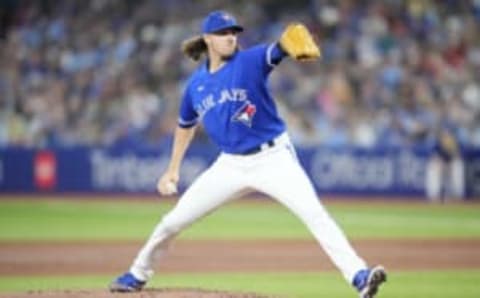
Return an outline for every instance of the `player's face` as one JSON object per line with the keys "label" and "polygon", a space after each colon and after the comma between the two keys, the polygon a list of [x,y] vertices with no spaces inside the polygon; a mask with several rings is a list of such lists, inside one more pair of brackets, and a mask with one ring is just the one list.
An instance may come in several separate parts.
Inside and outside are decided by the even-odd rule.
{"label": "player's face", "polygon": [[219,31],[213,34],[208,34],[205,36],[205,40],[209,48],[212,55],[218,55],[222,60],[226,60],[232,56],[235,52],[237,48],[237,36],[238,32],[232,29],[227,29],[225,30]]}

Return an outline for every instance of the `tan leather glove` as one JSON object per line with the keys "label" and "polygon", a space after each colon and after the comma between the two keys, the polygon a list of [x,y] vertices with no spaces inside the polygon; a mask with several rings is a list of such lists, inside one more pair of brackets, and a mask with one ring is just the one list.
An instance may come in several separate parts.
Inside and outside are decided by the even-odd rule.
{"label": "tan leather glove", "polygon": [[313,38],[309,30],[301,23],[290,23],[286,28],[282,34],[279,41],[282,48],[286,53],[294,59],[298,61],[312,61],[318,59],[321,55],[320,50]]}

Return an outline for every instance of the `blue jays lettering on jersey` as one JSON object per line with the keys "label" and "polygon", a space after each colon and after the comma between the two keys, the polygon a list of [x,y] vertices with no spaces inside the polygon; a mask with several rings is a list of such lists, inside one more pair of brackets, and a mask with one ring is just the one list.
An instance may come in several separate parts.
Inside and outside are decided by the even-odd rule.
{"label": "blue jays lettering on jersey", "polygon": [[208,61],[199,66],[189,79],[187,83],[180,107],[179,125],[185,128],[193,126],[202,121],[205,129],[210,138],[218,145],[223,152],[235,154],[242,154],[259,145],[275,138],[286,130],[283,120],[279,117],[276,106],[267,86],[267,80],[271,70],[286,56],[277,43],[268,45],[260,45],[244,50],[237,51],[227,63],[214,73],[210,73],[208,69]]}

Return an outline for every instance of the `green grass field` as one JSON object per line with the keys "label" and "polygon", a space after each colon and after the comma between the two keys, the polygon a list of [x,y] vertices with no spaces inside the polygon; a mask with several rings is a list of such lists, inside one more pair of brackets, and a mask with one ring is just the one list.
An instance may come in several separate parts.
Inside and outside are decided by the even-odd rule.
{"label": "green grass field", "polygon": [[[158,201],[93,201],[36,199],[32,200],[0,200],[0,241],[89,240],[107,239],[144,240],[161,216],[172,206],[170,202]],[[350,202],[334,203],[327,202],[326,206],[351,239],[368,238],[441,238],[445,239],[468,238],[480,239],[480,204],[459,204],[437,205],[413,203],[405,204],[378,202],[370,204]],[[278,294],[289,297],[356,297],[354,291],[344,282],[339,273],[310,273],[292,272],[288,273],[231,273],[173,274],[157,275],[148,285],[152,287],[200,287],[208,289],[232,290],[272,294]],[[252,203],[241,201],[226,206],[195,225],[180,237],[187,239],[306,239],[311,237],[302,224],[278,204]],[[389,281],[382,289],[379,298],[418,297],[480,297],[480,268],[476,270],[420,271],[416,272],[398,271],[390,272]],[[105,288],[113,276],[78,276],[60,277],[13,276],[0,278],[0,292],[15,292],[39,289],[66,289]]]}
{"label": "green grass field", "polygon": [[[41,200],[0,201],[0,241],[15,240],[79,240],[102,239],[141,240],[145,239],[158,221],[172,206],[171,202],[161,201],[114,201]],[[341,226],[349,238],[480,238],[480,205],[476,204],[435,205],[414,203],[410,204],[366,203],[345,202],[336,204],[327,202],[326,207]],[[299,220],[278,204],[266,202],[258,204],[241,201],[224,206],[185,232],[181,237],[188,239],[307,239],[311,237]]]}

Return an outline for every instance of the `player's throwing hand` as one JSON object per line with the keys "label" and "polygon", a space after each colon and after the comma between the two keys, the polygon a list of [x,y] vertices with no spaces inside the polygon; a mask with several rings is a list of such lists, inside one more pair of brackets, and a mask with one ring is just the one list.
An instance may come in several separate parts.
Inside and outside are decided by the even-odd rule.
{"label": "player's throwing hand", "polygon": [[161,195],[170,196],[168,195],[173,195],[177,193],[177,185],[179,178],[179,174],[173,171],[167,171],[159,180],[157,184],[157,190]]}

